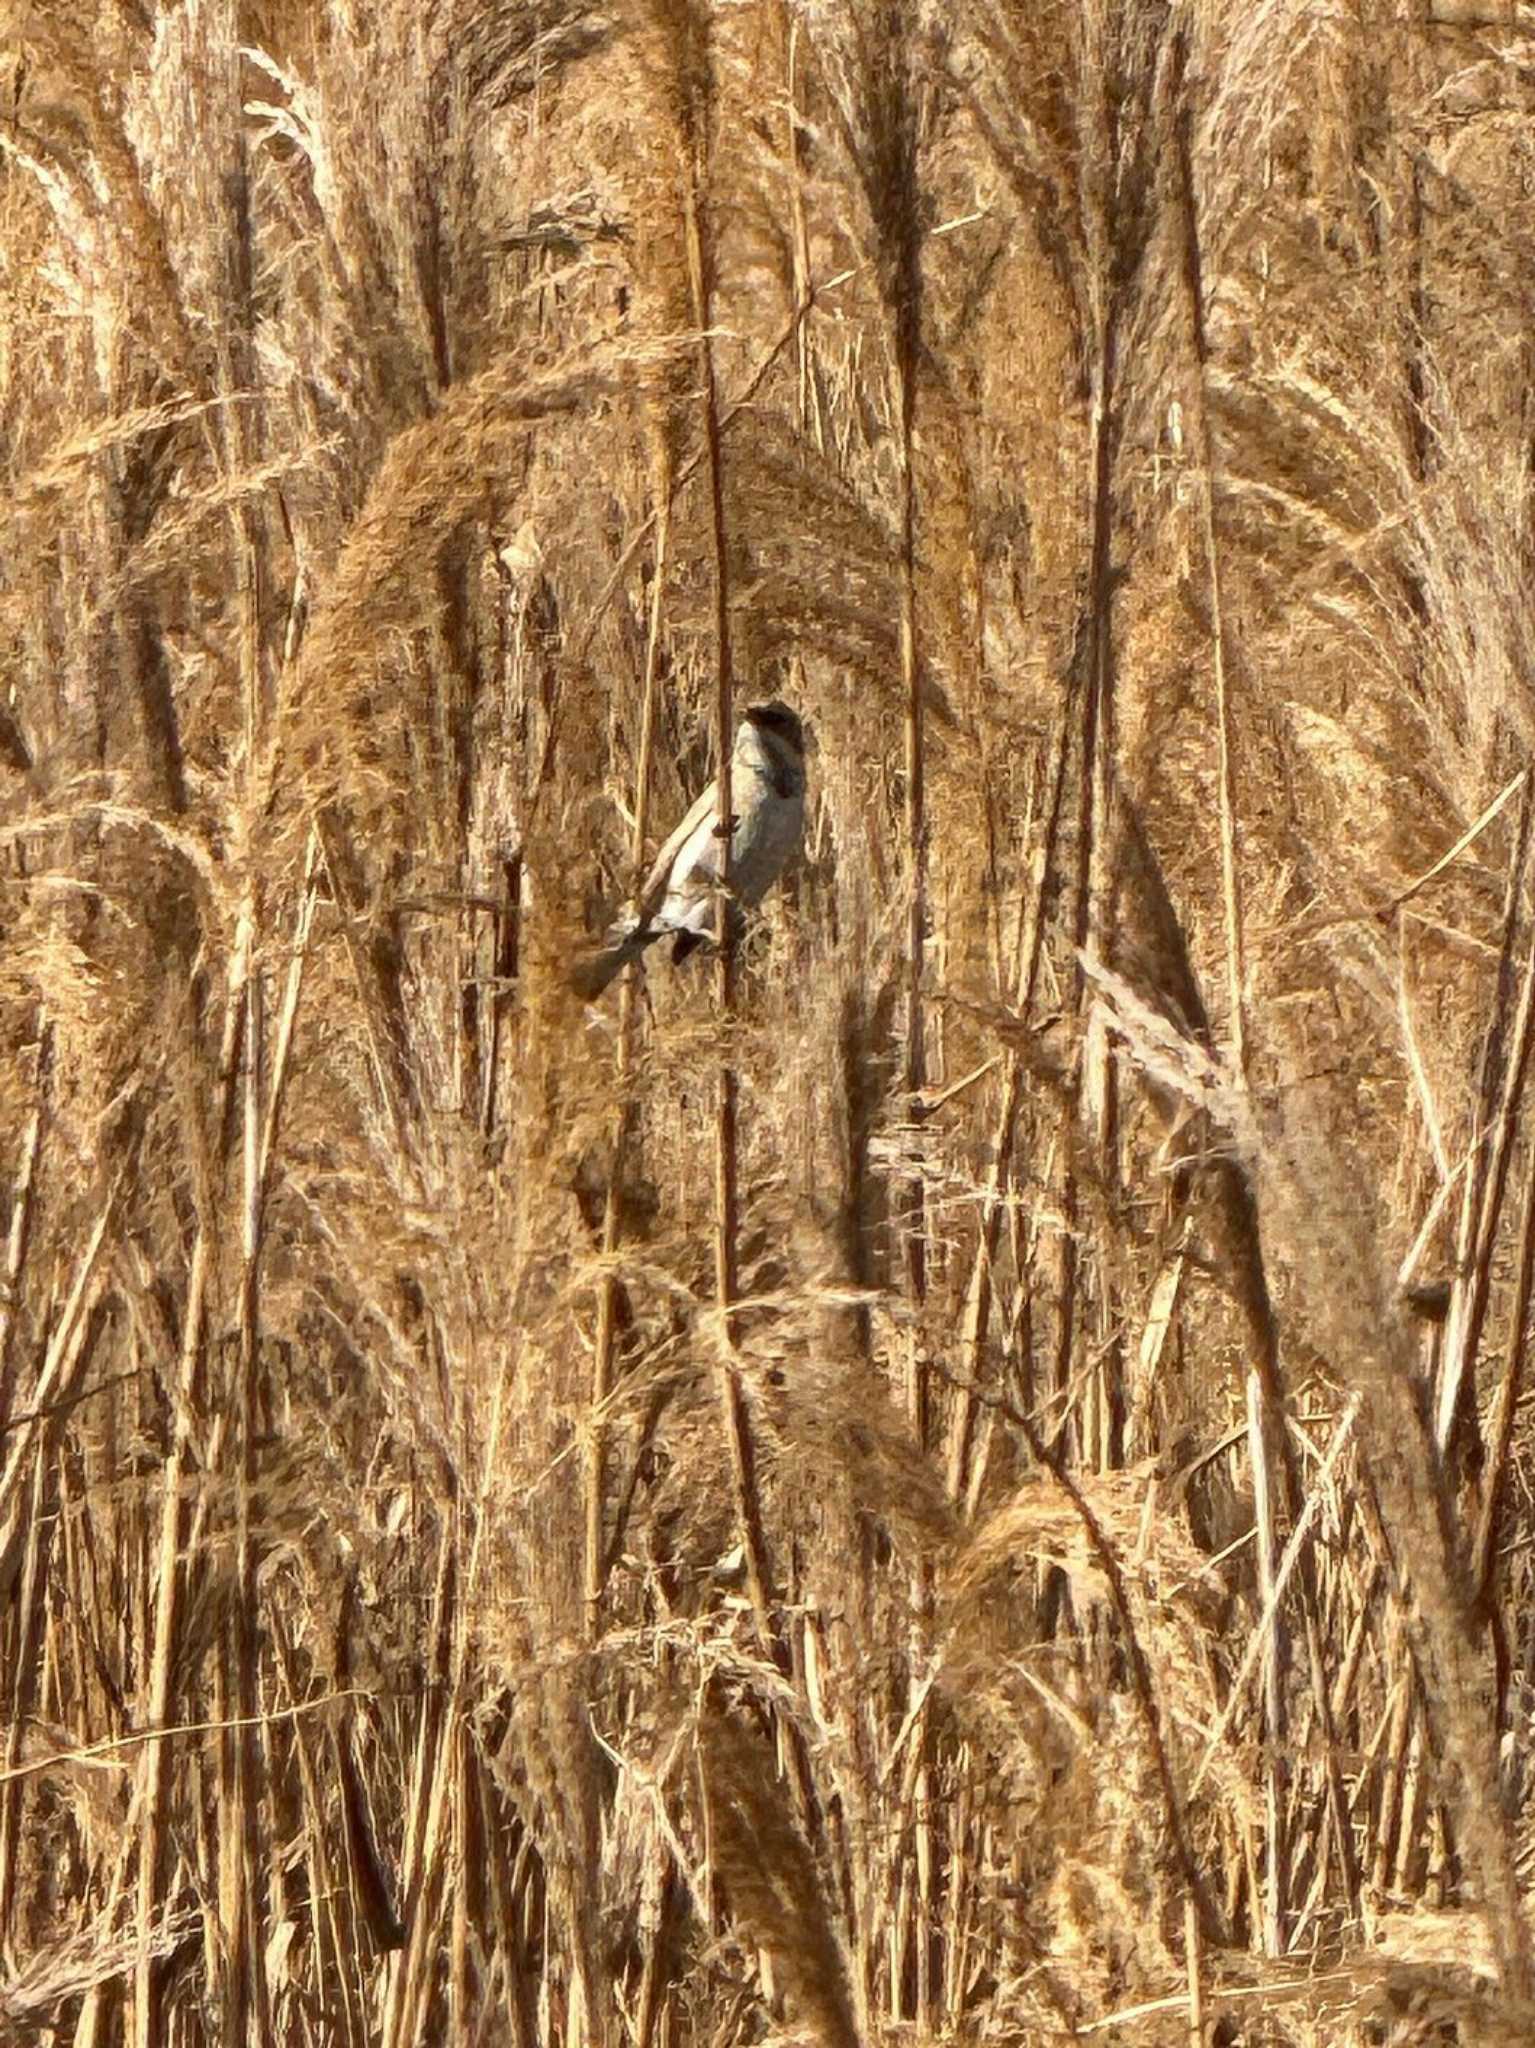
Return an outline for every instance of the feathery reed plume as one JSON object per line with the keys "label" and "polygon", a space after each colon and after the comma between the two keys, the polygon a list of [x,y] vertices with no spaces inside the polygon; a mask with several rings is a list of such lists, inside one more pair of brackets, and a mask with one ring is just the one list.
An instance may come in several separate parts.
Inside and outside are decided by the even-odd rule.
{"label": "feathery reed plume", "polygon": [[702,1755],[714,1869],[723,1885],[729,1913],[771,1957],[787,2003],[827,2048],[857,2048],[860,2039],[846,1965],[810,1849],[795,1825],[781,1787],[775,1783],[771,1750],[737,1715],[720,1712],[704,1720]]}

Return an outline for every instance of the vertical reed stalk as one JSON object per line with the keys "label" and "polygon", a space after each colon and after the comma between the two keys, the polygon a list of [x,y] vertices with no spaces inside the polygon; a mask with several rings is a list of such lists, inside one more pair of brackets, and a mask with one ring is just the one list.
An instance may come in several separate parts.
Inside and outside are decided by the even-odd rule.
{"label": "vertical reed stalk", "polygon": [[738,1080],[735,1066],[736,944],[730,905],[731,840],[734,826],[732,774],[734,684],[730,608],[730,572],[721,423],[712,333],[713,275],[705,215],[707,174],[706,108],[695,104],[683,134],[682,193],[689,288],[696,327],[710,522],[715,668],[715,739],[720,840],[719,881],[716,897],[717,1003],[723,1038],[716,1075],[714,1165],[715,1195],[714,1254],[717,1310],[720,1318],[719,1392],[729,1455],[736,1515],[745,1557],[748,1587],[763,1653],[771,1654],[776,1640],[771,1567],[762,1517],[749,1415],[736,1350],[735,1308],[739,1295]]}
{"label": "vertical reed stalk", "polygon": [[[612,1154],[604,1203],[601,1243],[604,1262],[595,1345],[586,1478],[584,1577],[588,1632],[594,1640],[601,1632],[601,1606],[608,1565],[604,1531],[606,1406],[614,1384],[614,1363],[621,1292],[615,1263],[622,1237],[624,1196],[637,1127],[637,1107],[631,1092],[638,1010],[636,973],[632,968],[624,974],[620,997],[614,1084],[617,1097]],[[665,455],[657,465],[654,554],[637,757],[631,863],[636,890],[641,884],[646,863],[655,722],[670,531],[671,464]]]}
{"label": "vertical reed stalk", "polygon": [[1243,919],[1237,848],[1235,773],[1227,667],[1227,635],[1223,572],[1217,523],[1218,459],[1210,416],[1208,389],[1210,356],[1205,313],[1206,290],[1191,136],[1194,112],[1186,68],[1186,38],[1178,35],[1171,88],[1176,151],[1186,313],[1190,343],[1189,406],[1197,459],[1200,527],[1210,611],[1210,643],[1217,741],[1222,903],[1225,917],[1228,1018],[1232,1063],[1237,1075],[1246,1075],[1245,981]]}
{"label": "vertical reed stalk", "polygon": [[12,1192],[9,1229],[7,1234],[3,1289],[0,1295],[0,1436],[4,1433],[13,1404],[11,1357],[17,1310],[30,1241],[51,1074],[52,1028],[45,1023],[40,1035],[35,1073],[35,1103],[22,1139],[20,1165]]}
{"label": "vertical reed stalk", "polygon": [[1491,1273],[1522,1100],[1535,1039],[1535,921],[1530,922],[1516,1002],[1512,1000],[1512,956],[1516,931],[1526,918],[1525,894],[1531,817],[1535,798],[1528,783],[1521,804],[1519,843],[1510,877],[1504,948],[1493,1015],[1488,1025],[1477,1111],[1480,1116],[1489,1087],[1497,1090],[1484,1145],[1477,1143],[1477,1159],[1467,1179],[1450,1312],[1445,1331],[1435,1409],[1435,1441],[1441,1457],[1449,1461],[1459,1427],[1474,1403],[1476,1365],[1491,1294]]}

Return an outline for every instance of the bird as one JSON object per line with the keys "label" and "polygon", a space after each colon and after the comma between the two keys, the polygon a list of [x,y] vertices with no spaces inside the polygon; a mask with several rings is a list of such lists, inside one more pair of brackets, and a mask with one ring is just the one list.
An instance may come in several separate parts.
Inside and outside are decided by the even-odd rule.
{"label": "bird", "polygon": [[[731,753],[731,800],[733,815],[729,877],[732,929],[739,934],[746,910],[756,907],[800,845],[804,829],[805,739],[801,719],[791,707],[778,699],[746,708]],[[578,958],[569,973],[573,989],[587,1002],[595,1000],[630,962],[663,937],[672,936],[674,965],[714,937],[714,895],[719,877],[720,824],[717,780],[703,791],[662,847],[644,883],[635,914],[614,926],[602,946]]]}

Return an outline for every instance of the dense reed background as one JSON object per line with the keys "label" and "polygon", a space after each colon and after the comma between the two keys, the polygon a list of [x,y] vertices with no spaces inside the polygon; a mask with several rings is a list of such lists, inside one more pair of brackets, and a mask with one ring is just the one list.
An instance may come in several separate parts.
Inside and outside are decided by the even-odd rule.
{"label": "dense reed background", "polygon": [[[1511,2043],[1535,2039],[1530,1754],[1535,1458],[1523,1369],[1535,1257],[1535,782],[1535,22],[1502,0],[611,0],[5,0],[0,7],[0,931],[0,2038],[13,2043],[728,2048],[766,2042]],[[563,979],[703,781],[743,702],[786,696],[814,731],[807,853],[734,958],[650,974],[585,1009]]]}

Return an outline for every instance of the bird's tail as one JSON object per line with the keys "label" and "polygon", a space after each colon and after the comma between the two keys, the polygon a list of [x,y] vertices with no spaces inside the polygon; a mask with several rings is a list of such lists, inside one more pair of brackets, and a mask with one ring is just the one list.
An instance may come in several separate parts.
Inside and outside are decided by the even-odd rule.
{"label": "bird's tail", "polygon": [[639,958],[656,934],[640,928],[627,930],[611,936],[601,947],[577,956],[569,970],[569,985],[581,999],[588,1002],[595,1001],[632,960]]}

